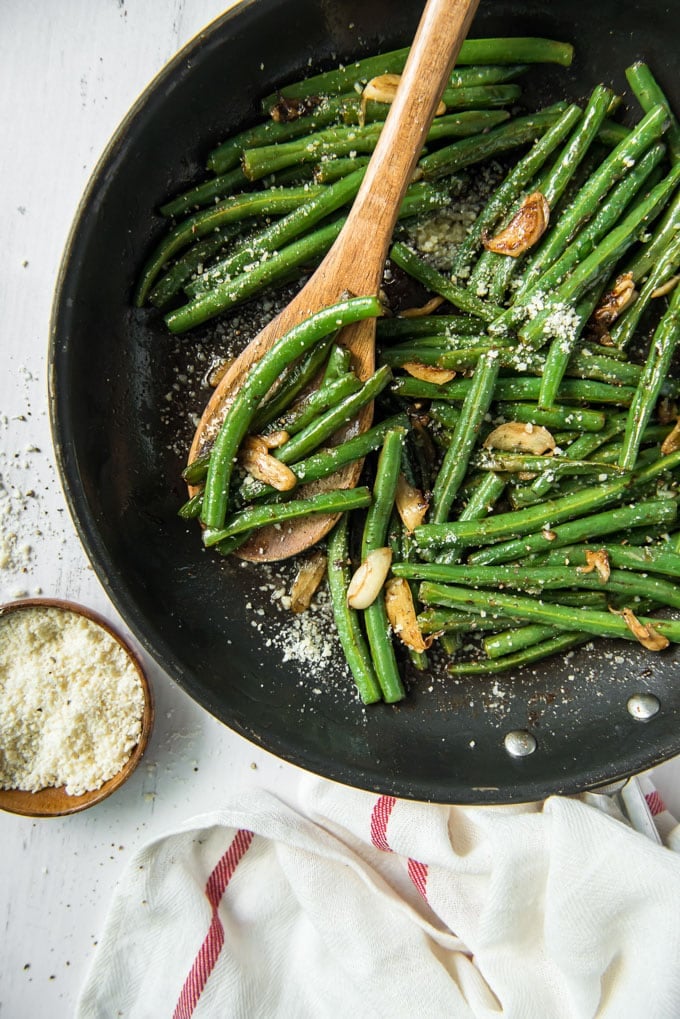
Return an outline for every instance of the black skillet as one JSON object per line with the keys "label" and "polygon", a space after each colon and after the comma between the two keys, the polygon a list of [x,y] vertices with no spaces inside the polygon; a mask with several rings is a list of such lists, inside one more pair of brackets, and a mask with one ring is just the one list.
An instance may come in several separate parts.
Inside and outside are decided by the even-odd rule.
{"label": "black skillet", "polygon": [[[126,117],[99,164],[85,196],[65,254],[53,313],[51,407],[53,431],[64,487],[82,542],[113,602],[146,650],[197,702],[241,735],[295,764],[344,783],[409,798],[455,802],[510,802],[578,791],[630,774],[680,753],[680,667],[677,653],[649,654],[627,644],[605,643],[519,674],[463,682],[416,680],[401,706],[360,708],[343,673],[339,650],[317,678],[266,641],[281,628],[258,566],[220,561],[201,551],[198,534],[175,516],[184,494],[178,478],[182,458],[172,449],[181,407],[166,400],[194,336],[171,342],[155,315],[131,309],[130,292],[139,268],[164,226],[150,210],[200,177],[204,155],[227,134],[255,118],[258,98],[282,83],[357,55],[405,44],[414,32],[422,4],[409,0],[248,0],[210,26],[168,65]],[[525,81],[528,106],[559,98],[582,98],[601,80],[626,93],[624,69],[637,58],[647,59],[678,109],[680,100],[673,41],[678,20],[670,5],[544,0],[527,3],[487,0],[481,7],[471,35],[542,35],[571,41],[577,46],[573,68],[536,69]],[[533,748],[534,753],[514,757],[507,748]],[[199,335],[210,344],[213,329]]]}

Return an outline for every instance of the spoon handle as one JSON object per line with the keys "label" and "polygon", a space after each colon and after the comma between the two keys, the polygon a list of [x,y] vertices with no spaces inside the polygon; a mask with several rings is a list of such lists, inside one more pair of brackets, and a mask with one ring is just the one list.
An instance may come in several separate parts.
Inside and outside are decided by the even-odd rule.
{"label": "spoon handle", "polygon": [[[369,272],[366,263],[367,242],[370,238],[371,268],[375,274],[368,284],[368,292],[377,287],[401,202],[416,165],[437,107],[480,0],[428,0],[422,16],[393,102],[361,186],[353,205],[343,232],[347,242],[353,234],[357,241],[355,254],[343,257],[344,267],[364,265],[364,271]],[[335,250],[344,249],[342,245],[337,245]]]}

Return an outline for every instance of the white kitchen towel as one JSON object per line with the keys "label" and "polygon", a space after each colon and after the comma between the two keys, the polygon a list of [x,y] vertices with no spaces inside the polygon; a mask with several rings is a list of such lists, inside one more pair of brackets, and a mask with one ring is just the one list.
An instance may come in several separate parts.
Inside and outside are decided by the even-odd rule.
{"label": "white kitchen towel", "polygon": [[491,1017],[509,1019],[676,1019],[680,1014],[680,854],[641,835],[612,814],[610,799],[590,795],[584,799],[552,797],[543,804],[502,807],[455,807],[412,802],[350,789],[311,777],[303,779],[299,812],[263,790],[243,793],[222,810],[193,819],[183,829],[156,840],[135,855],[119,884],[94,963],[79,1003],[77,1019],[270,1019],[409,1019]]}

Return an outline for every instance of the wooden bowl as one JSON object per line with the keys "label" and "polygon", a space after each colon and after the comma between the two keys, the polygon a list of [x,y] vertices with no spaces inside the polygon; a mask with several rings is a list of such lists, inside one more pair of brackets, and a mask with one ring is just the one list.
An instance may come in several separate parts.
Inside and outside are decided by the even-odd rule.
{"label": "wooden bowl", "polygon": [[38,607],[53,608],[85,617],[107,632],[121,647],[137,671],[142,687],[144,701],[140,737],[129,758],[120,770],[99,788],[80,795],[67,794],[64,787],[49,787],[33,792],[0,789],[0,809],[11,813],[33,817],[51,817],[68,815],[81,811],[105,799],[122,786],[136,768],[146,748],[153,726],[154,711],[152,694],[146,674],[140,660],[134,650],[108,622],[96,613],[85,607],[65,600],[45,598],[31,598],[0,605],[0,618],[10,613]]}

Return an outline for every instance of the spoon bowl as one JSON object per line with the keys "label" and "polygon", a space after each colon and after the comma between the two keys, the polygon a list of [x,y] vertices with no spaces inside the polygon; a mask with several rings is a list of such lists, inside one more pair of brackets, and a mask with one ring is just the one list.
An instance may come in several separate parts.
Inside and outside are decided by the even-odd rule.
{"label": "spoon bowl", "polygon": [[[427,0],[391,109],[343,229],[319,267],[289,304],[247,346],[228,369],[207,404],[196,431],[189,455],[189,463],[207,448],[249,368],[269,350],[279,337],[303,320],[348,295],[364,296],[377,294],[399,208],[412,175],[444,89],[480,0]],[[324,537],[338,517],[316,515],[281,530],[271,527],[262,529],[235,554],[252,561],[276,561],[300,553]],[[366,319],[344,329],[339,339],[351,352],[354,371],[363,381],[373,372],[375,360],[375,319]],[[358,479],[362,464],[354,464],[304,491],[305,496],[324,489],[353,487]],[[369,427],[373,411],[369,408],[360,416],[358,426],[362,431]]]}

